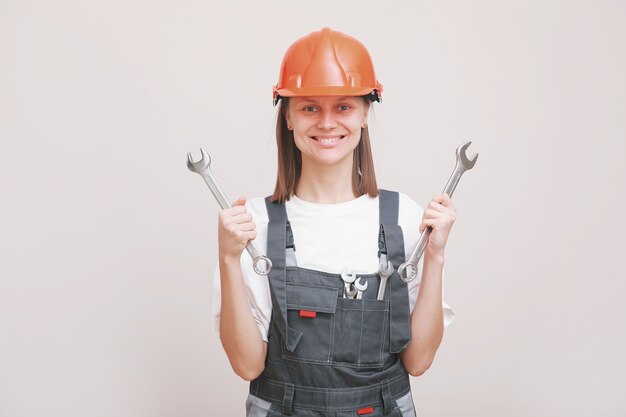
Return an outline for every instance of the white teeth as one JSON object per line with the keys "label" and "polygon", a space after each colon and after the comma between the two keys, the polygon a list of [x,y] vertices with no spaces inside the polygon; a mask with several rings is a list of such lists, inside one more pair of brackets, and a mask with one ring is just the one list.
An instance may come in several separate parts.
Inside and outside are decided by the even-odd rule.
{"label": "white teeth", "polygon": [[341,139],[340,135],[336,137],[330,138],[318,138],[317,140],[323,144],[329,144],[334,143]]}

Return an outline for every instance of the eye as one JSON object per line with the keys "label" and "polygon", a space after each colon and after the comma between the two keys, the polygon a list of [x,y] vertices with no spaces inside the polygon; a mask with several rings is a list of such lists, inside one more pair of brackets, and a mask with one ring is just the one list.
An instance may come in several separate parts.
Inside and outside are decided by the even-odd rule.
{"label": "eye", "polygon": [[317,111],[317,107],[316,106],[308,105],[303,107],[303,110],[307,112],[312,112]]}
{"label": "eye", "polygon": [[346,104],[343,104],[339,106],[339,110],[346,111],[351,109],[352,107],[350,105]]}

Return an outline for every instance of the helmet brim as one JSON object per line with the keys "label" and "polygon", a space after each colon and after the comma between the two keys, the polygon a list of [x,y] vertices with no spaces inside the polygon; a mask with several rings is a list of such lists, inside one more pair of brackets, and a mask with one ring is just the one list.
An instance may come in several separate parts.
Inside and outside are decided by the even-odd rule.
{"label": "helmet brim", "polygon": [[371,101],[376,101],[380,103],[382,99],[381,95],[382,91],[382,87],[378,88],[365,87],[361,88],[351,88],[332,86],[327,86],[323,87],[313,87],[293,89],[284,88],[282,89],[274,89],[274,95],[273,104],[276,105],[281,98],[286,97],[328,96],[362,96],[366,97]]}
{"label": "helmet brim", "polygon": [[375,87],[348,88],[341,86],[342,87],[334,86],[323,86],[321,87],[291,88],[285,88],[277,90],[278,95],[285,97],[312,96],[362,96],[368,94],[373,91]]}

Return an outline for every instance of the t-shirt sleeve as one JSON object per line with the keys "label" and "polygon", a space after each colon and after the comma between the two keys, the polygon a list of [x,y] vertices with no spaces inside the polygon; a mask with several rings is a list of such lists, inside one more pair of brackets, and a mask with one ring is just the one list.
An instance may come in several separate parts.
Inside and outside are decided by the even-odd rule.
{"label": "t-shirt sleeve", "polygon": [[[407,260],[409,259],[417,245],[420,235],[419,227],[423,218],[424,210],[420,205],[404,193],[400,193],[400,199],[399,201],[400,207],[398,220],[403,230],[405,249],[405,255]],[[410,311],[413,311],[418,296],[422,275],[424,258],[422,257],[418,263],[418,273],[416,278],[412,281],[408,283],[409,293]],[[445,285],[446,283],[445,264],[442,271],[442,301],[444,328],[451,324],[457,314],[445,300]]]}
{"label": "t-shirt sleeve", "polygon": [[[272,309],[268,278],[257,274],[254,270],[251,257],[245,249],[240,258],[242,273],[246,290],[249,307],[260,331],[263,340],[268,341],[268,333]],[[257,236],[254,240],[255,244],[262,253],[266,255],[267,235],[267,214],[262,197],[246,201],[246,206],[248,211],[252,216],[256,226]],[[211,301],[211,310],[213,327],[213,331],[217,333],[219,338],[220,322],[221,296],[221,280],[218,260],[214,270],[213,279]]]}

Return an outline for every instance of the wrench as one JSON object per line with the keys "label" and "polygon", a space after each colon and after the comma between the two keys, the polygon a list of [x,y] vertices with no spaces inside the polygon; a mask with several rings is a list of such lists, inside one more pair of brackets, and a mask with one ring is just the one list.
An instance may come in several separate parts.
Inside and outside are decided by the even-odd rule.
{"label": "wrench", "polygon": [[342,280],[344,281],[344,293],[343,298],[348,298],[353,299],[357,292],[356,289],[351,289],[351,284],[355,281],[357,277],[355,273],[349,274],[346,267],[341,273]]}
{"label": "wrench", "polygon": [[[187,166],[190,171],[198,173],[205,181],[222,209],[232,208],[232,205],[215,179],[210,170],[210,165],[211,159],[208,153],[202,148],[200,148],[201,154],[201,159],[195,163],[192,159],[191,153],[188,153]],[[270,259],[262,254],[251,239],[246,245],[246,249],[250,255],[253,261],[253,267],[256,273],[260,275],[268,275],[272,267],[272,263]]]}
{"label": "wrench", "polygon": [[[464,172],[473,168],[478,157],[477,153],[473,155],[472,160],[468,159],[465,152],[471,143],[471,140],[460,145],[456,151],[456,164],[452,174],[442,192],[447,194],[451,197],[461,177]],[[419,239],[416,247],[408,261],[401,264],[398,270],[401,280],[408,283],[416,278],[418,269],[417,265],[424,251],[428,241],[429,236],[433,229],[429,225]]]}
{"label": "wrench", "polygon": [[387,281],[389,277],[393,274],[394,268],[392,263],[387,259],[386,254],[382,253],[381,256],[381,261],[379,265],[379,273],[381,281],[380,281],[378,294],[377,296],[377,300],[383,300]]}
{"label": "wrench", "polygon": [[366,280],[364,284],[361,284],[361,282],[362,278],[359,277],[355,282],[354,284],[357,292],[356,297],[356,299],[362,299],[362,296],[368,286],[368,280],[367,282]]}

